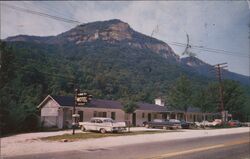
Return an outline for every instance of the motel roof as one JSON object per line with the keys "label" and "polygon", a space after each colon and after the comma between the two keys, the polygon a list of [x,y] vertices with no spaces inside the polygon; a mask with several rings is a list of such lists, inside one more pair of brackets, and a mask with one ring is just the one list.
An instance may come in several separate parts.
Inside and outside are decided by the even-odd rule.
{"label": "motel roof", "polygon": [[[123,105],[118,101],[102,99],[92,99],[90,103],[86,104],[87,105],[83,107],[94,108],[98,108],[115,109],[123,109]],[[172,111],[179,112],[183,112],[183,111],[172,108],[174,107],[166,106],[162,106],[154,104],[139,102],[137,103],[138,107],[137,110],[144,110],[160,112],[174,112]],[[74,103],[74,97],[70,96],[60,96],[48,95],[44,100],[38,107],[42,107],[44,102],[51,98],[55,101],[62,107],[73,107]],[[194,108],[189,108],[188,113],[189,111],[194,112]],[[195,112],[199,110],[197,109],[195,109]]]}

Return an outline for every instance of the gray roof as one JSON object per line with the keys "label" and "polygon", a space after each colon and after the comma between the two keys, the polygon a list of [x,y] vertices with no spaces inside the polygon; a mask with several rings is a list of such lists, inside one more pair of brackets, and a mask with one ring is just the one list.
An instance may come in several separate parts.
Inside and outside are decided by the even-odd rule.
{"label": "gray roof", "polygon": [[57,96],[51,95],[52,98],[61,106],[73,106],[74,104],[74,97],[70,96]]}
{"label": "gray roof", "polygon": [[[123,109],[121,102],[112,100],[96,99],[92,99],[90,103],[86,104],[87,105],[83,107],[101,108],[112,109]],[[174,111],[179,111],[169,107],[165,106],[161,106],[153,104],[144,103],[140,102],[137,103],[139,107],[138,106],[137,110],[146,110],[159,112]],[[52,96],[54,95],[50,96],[61,106],[73,106],[74,104],[74,97],[70,96]]]}
{"label": "gray roof", "polygon": [[201,109],[196,107],[188,107],[187,112],[193,113],[197,112],[201,112]]}

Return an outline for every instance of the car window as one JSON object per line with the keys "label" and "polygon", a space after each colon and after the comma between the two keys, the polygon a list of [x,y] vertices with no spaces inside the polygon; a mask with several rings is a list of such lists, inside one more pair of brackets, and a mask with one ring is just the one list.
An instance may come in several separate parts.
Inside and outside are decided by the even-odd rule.
{"label": "car window", "polygon": [[105,119],[105,120],[102,121],[108,123],[113,123],[113,120],[109,119]]}
{"label": "car window", "polygon": [[89,122],[94,123],[95,123],[95,119],[93,119]]}
{"label": "car window", "polygon": [[103,123],[102,120],[98,119],[97,118],[96,123]]}

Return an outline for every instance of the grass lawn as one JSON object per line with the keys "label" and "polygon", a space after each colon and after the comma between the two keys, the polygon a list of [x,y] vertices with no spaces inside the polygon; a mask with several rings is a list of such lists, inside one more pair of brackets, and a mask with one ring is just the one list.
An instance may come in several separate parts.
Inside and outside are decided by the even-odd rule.
{"label": "grass lawn", "polygon": [[80,140],[94,138],[112,137],[115,136],[128,136],[133,135],[150,134],[162,133],[175,132],[180,132],[177,130],[173,130],[169,131],[159,130],[161,131],[154,130],[156,131],[144,131],[128,132],[110,133],[100,134],[102,133],[96,132],[91,132],[81,133],[77,133],[74,135],[70,134],[66,134],[54,136],[45,137],[41,138],[42,140],[57,141],[64,141],[62,140],[73,141]]}

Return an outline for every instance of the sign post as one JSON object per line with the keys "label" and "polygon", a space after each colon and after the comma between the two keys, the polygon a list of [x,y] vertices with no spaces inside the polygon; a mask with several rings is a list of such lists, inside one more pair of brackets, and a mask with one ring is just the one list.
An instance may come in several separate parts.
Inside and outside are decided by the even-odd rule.
{"label": "sign post", "polygon": [[75,119],[79,118],[79,114],[76,114],[76,107],[83,106],[87,103],[91,101],[92,99],[92,95],[90,95],[87,93],[83,93],[79,90],[81,89],[76,88],[75,91],[75,96],[74,100],[75,100],[73,108],[73,113],[72,118],[73,116],[73,121],[72,125],[73,131],[72,133],[74,136],[75,132],[75,128],[76,128],[78,124],[78,120]]}

